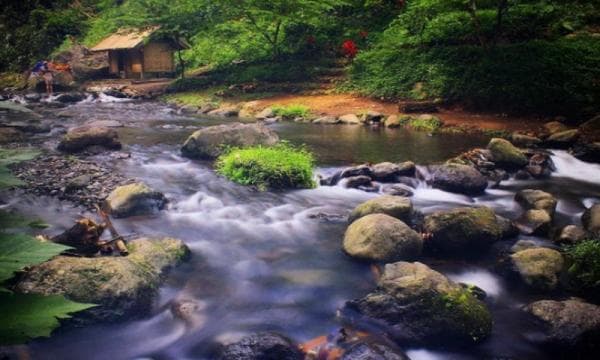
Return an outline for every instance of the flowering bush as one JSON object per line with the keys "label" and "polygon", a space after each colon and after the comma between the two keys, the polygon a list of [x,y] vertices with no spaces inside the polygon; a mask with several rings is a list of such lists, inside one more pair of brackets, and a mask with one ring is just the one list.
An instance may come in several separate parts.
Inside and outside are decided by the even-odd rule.
{"label": "flowering bush", "polygon": [[343,55],[351,59],[352,59],[356,56],[358,52],[358,48],[355,42],[351,40],[345,40],[342,45],[342,49]]}

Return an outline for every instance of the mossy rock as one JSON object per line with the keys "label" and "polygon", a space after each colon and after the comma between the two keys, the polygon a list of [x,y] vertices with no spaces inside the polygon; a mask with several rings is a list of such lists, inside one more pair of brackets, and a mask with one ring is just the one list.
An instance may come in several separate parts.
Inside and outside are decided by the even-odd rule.
{"label": "mossy rock", "polygon": [[483,193],[487,187],[488,183],[486,178],[475,168],[472,166],[455,163],[447,163],[436,168],[432,176],[431,182],[433,187],[451,192],[469,195],[478,195]]}
{"label": "mossy rock", "polygon": [[77,315],[82,322],[95,321],[115,321],[127,317],[143,316],[150,311],[158,293],[158,288],[164,275],[170,269],[186,259],[190,253],[186,245],[180,240],[170,238],[156,239],[140,238],[126,244],[130,253],[127,257],[108,256],[91,258],[83,257],[60,256],[32,268],[26,272],[16,286],[15,290],[19,292],[47,295],[63,295],[72,300],[84,303],[91,303],[100,305]]}
{"label": "mossy rock", "polygon": [[431,238],[425,244],[428,249],[436,254],[463,257],[469,257],[477,255],[488,248],[495,242],[501,239],[504,233],[504,226],[498,219],[492,209],[485,207],[477,208],[458,208],[447,211],[439,211],[426,216],[423,225],[425,232],[431,234]]}
{"label": "mossy rock", "polygon": [[547,248],[531,248],[514,253],[510,257],[513,268],[526,285],[536,290],[543,291],[551,291],[556,289],[559,285],[559,281],[561,274],[564,270],[565,263],[562,254],[555,250]]}
{"label": "mossy rock", "polygon": [[351,224],[344,235],[343,248],[346,253],[355,258],[370,261],[382,261],[384,262],[402,260],[413,259],[422,253],[423,241],[420,235],[413,230],[400,220],[384,214],[371,214],[360,218]]}
{"label": "mossy rock", "polygon": [[387,195],[385,196],[381,196],[367,201],[357,206],[350,215],[348,221],[351,223],[358,219],[367,215],[379,213],[388,215],[396,218],[408,224],[412,223],[413,207],[411,200],[405,197]]}
{"label": "mossy rock", "polygon": [[507,140],[499,138],[492,138],[487,147],[491,152],[494,162],[501,166],[509,168],[520,168],[526,166],[528,163],[528,159],[524,153]]}
{"label": "mossy rock", "polygon": [[106,200],[106,205],[110,211],[111,215],[117,218],[123,218],[131,216],[144,215],[149,215],[163,209],[167,202],[166,197],[161,193],[150,188],[143,183],[135,183],[118,187],[110,193]]}
{"label": "mossy rock", "polygon": [[550,216],[554,215],[557,204],[557,199],[551,194],[540,190],[528,189],[519,191],[515,196],[515,199],[521,206],[527,210],[543,210],[547,212]]}
{"label": "mossy rock", "polygon": [[412,345],[439,346],[461,346],[478,343],[489,337],[492,327],[492,317],[484,303],[479,300],[466,288],[421,263],[398,262],[393,264],[387,264],[376,291],[360,299],[346,303],[348,308],[384,324],[388,333],[398,342]]}

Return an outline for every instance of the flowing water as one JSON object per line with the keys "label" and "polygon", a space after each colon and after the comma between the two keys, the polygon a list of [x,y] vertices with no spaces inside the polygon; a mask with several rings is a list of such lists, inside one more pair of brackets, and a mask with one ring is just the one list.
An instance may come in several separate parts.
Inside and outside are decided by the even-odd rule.
{"label": "flowing water", "polygon": [[[348,213],[358,204],[377,195],[336,186],[285,192],[259,192],[232,183],[216,175],[209,164],[180,157],[178,147],[194,129],[224,121],[177,116],[170,108],[154,103],[104,102],[87,101],[68,108],[72,116],[64,121],[66,126],[94,119],[120,120],[127,126],[118,130],[133,157],[119,162],[118,168],[128,176],[135,177],[164,192],[170,200],[169,208],[154,216],[114,220],[120,233],[176,237],[185,241],[194,254],[189,262],[173,271],[160,291],[160,296],[152,314],[144,318],[121,323],[62,330],[49,339],[35,341],[29,348],[33,359],[209,359],[215,343],[234,340],[247,333],[264,330],[278,331],[300,342],[334,331],[341,326],[335,312],[348,300],[361,297],[375,288],[375,279],[368,265],[352,260],[340,251]],[[421,165],[419,171],[424,179],[428,176],[427,164],[439,162],[474,147],[484,145],[488,139],[474,136],[430,136],[420,133],[355,126],[322,126],[287,123],[272,125],[282,138],[297,144],[306,144],[318,157],[317,173],[328,174],[344,166],[364,162],[412,160]],[[520,308],[531,300],[540,299],[512,286],[494,272],[492,255],[478,261],[466,263],[422,260],[457,281],[475,284],[486,291],[495,322],[492,337],[479,346],[461,351],[416,348],[406,349],[412,359],[548,358],[540,349],[525,340],[532,331],[522,319]],[[556,151],[553,157],[557,170],[551,179],[543,181],[508,181],[476,198],[430,189],[422,179],[415,185],[414,206],[424,213],[461,206],[488,205],[501,215],[514,219],[522,211],[513,200],[516,191],[526,188],[538,188],[551,192],[559,199],[557,220],[559,224],[578,223],[584,207],[600,199],[600,166],[580,162],[564,152]],[[54,200],[21,195],[13,200],[15,207],[26,213],[40,216],[53,225],[49,232],[55,235],[69,226],[81,210]],[[168,303],[184,299],[196,300],[200,308],[190,325],[172,316]],[[519,239],[497,245],[508,247]],[[543,239],[519,237],[545,243]]]}

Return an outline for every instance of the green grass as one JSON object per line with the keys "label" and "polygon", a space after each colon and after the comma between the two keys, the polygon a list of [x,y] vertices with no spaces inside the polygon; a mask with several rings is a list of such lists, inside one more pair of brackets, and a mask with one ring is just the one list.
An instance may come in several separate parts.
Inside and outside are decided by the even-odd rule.
{"label": "green grass", "polygon": [[276,116],[281,116],[287,119],[293,119],[299,117],[303,118],[307,118],[310,114],[310,108],[307,106],[299,104],[291,104],[286,106],[282,105],[276,105],[272,106],[272,110]]}
{"label": "green grass", "polygon": [[420,131],[434,132],[443,126],[443,122],[438,118],[434,116],[429,117],[422,117],[412,118],[408,120],[405,126],[413,130]]}
{"label": "green grass", "polygon": [[572,285],[576,290],[585,292],[590,290],[595,291],[597,296],[600,289],[600,239],[590,239],[568,247],[566,249],[567,258],[571,261],[571,265],[568,270]]}
{"label": "green grass", "polygon": [[214,93],[220,90],[216,88],[211,88],[200,91],[189,91],[174,93],[170,93],[162,96],[161,99],[166,102],[176,104],[180,106],[187,105],[201,107],[208,104],[218,106],[220,105],[221,101]]}
{"label": "green grass", "polygon": [[304,148],[297,148],[285,143],[271,147],[260,146],[238,149],[232,149],[218,158],[216,164],[217,172],[231,180],[240,184],[256,186],[261,190],[272,189],[305,188],[313,188],[315,184],[313,178],[314,156]]}

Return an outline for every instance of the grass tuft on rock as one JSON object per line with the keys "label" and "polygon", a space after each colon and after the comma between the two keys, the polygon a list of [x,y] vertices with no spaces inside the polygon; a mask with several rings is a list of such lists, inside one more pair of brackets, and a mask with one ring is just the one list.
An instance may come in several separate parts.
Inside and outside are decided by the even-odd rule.
{"label": "grass tuft on rock", "polygon": [[256,186],[262,190],[268,189],[311,188],[315,186],[313,175],[314,157],[310,152],[303,148],[294,147],[286,143],[282,143],[272,147],[259,146],[244,148],[234,148],[219,157],[216,163],[216,168],[218,173],[239,184]]}
{"label": "grass tuft on rock", "polygon": [[287,119],[292,119],[300,117],[303,118],[307,118],[310,114],[310,108],[307,106],[299,104],[291,104],[286,106],[280,105],[275,105],[272,107],[273,113],[277,116],[281,116]]}
{"label": "grass tuft on rock", "polygon": [[571,264],[568,269],[571,286],[576,290],[580,292],[588,292],[595,297],[599,296],[600,292],[600,239],[589,239],[566,248],[566,255]]}

